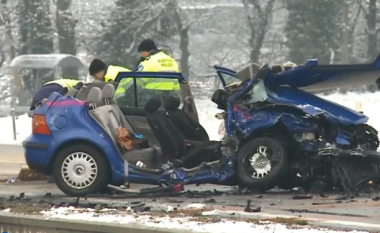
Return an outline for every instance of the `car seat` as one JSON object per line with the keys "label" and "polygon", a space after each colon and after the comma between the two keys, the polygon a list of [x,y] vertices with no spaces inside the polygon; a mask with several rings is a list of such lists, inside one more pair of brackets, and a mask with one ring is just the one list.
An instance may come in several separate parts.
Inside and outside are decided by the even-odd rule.
{"label": "car seat", "polygon": [[193,120],[181,109],[179,109],[180,103],[180,99],[176,96],[167,96],[164,106],[171,121],[176,127],[183,135],[186,140],[199,141],[209,141],[209,137],[203,126]]}
{"label": "car seat", "polygon": [[146,104],[144,108],[147,114],[146,115],[147,121],[159,143],[163,154],[167,159],[180,160],[181,162],[181,166],[188,168],[193,168],[203,162],[208,162],[218,160],[222,156],[220,148],[221,146],[220,142],[211,141],[198,143],[194,148],[187,152],[186,151],[185,138],[181,133],[168,118],[165,113],[157,112],[161,105],[161,100],[158,98],[151,98]]}
{"label": "car seat", "polygon": [[[134,164],[138,161],[143,161],[149,167],[154,167],[156,163],[157,153],[158,155],[156,148],[150,148],[136,149],[127,151],[121,148],[118,144],[118,130],[119,126],[125,127],[121,124],[114,109],[107,100],[113,96],[115,89],[112,84],[102,90],[98,87],[94,87],[89,91],[87,100],[91,107],[89,111],[91,115],[94,119],[104,130],[110,138],[115,146],[119,149],[120,153],[124,159],[126,159],[129,163]],[[101,101],[102,101],[106,104],[99,107],[96,105]]]}

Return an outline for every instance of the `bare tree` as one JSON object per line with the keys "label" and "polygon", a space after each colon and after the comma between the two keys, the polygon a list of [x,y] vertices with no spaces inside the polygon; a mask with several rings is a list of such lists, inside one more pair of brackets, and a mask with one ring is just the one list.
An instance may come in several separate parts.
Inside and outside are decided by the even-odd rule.
{"label": "bare tree", "polygon": [[193,77],[202,79],[207,77],[209,80],[216,75],[212,65],[226,66],[232,69],[238,68],[249,58],[249,53],[246,42],[248,38],[247,30],[245,26],[246,21],[244,15],[244,8],[243,4],[230,3],[232,4],[219,3],[221,4],[211,4],[207,5],[193,6],[189,9],[182,10],[186,16],[188,21],[195,21],[192,26],[189,35],[191,43],[189,50],[193,53],[190,58],[191,68],[191,73]]}
{"label": "bare tree", "polygon": [[[8,48],[8,54],[7,54],[10,60],[11,60],[16,57],[16,48],[13,37],[12,31],[11,20],[11,15],[10,17],[11,10],[8,6],[8,1],[6,0],[1,0],[0,9],[0,18],[4,27],[4,34],[6,38],[6,44]],[[16,88],[16,93],[20,93],[22,91],[23,87],[21,79],[19,73],[17,69],[13,69],[13,81]]]}
{"label": "bare tree", "polygon": [[189,32],[191,27],[195,27],[200,24],[204,20],[208,20],[211,15],[213,11],[203,14],[199,17],[195,19],[184,20],[183,17],[186,13],[184,11],[178,3],[178,0],[172,0],[171,5],[173,8],[174,15],[173,16],[175,22],[176,22],[179,38],[179,47],[181,55],[180,60],[180,65],[181,71],[186,80],[189,81],[190,71],[190,56],[191,54],[189,50],[190,41],[190,37]]}
{"label": "bare tree", "polygon": [[365,33],[367,37],[367,45],[368,43],[367,52],[367,57],[370,59],[374,59],[378,54],[378,36],[380,32],[380,27],[377,25],[380,23],[380,19],[378,5],[377,6],[378,2],[377,0],[369,0],[367,1],[357,0],[357,4],[358,3],[362,13],[363,13],[366,21],[366,28]]}
{"label": "bare tree", "polygon": [[273,7],[276,0],[267,0],[265,5],[262,0],[242,0],[242,2],[245,7],[248,26],[250,30],[249,47],[250,45],[250,60],[253,62],[258,62],[260,55],[260,51],[263,45],[263,44],[270,20],[270,17],[272,17]]}

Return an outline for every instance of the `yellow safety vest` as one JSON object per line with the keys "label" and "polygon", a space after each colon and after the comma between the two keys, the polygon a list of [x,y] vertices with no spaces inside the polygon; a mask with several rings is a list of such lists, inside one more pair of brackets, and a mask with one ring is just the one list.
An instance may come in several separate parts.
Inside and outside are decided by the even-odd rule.
{"label": "yellow safety vest", "polygon": [[[115,101],[120,98],[125,96],[126,91],[132,86],[133,86],[133,78],[126,77],[121,79],[115,91],[115,93],[113,99]],[[105,78],[105,82],[114,82],[119,72],[130,72],[132,71],[128,69],[123,67],[109,65],[106,72]],[[136,79],[137,85],[143,85],[138,81],[140,80]]]}
{"label": "yellow safety vest", "polygon": [[[143,72],[172,72],[179,73],[179,68],[177,62],[170,56],[163,51],[159,51],[159,52],[149,56],[143,61],[139,64],[138,71]],[[140,78],[143,83],[145,89],[158,90],[180,90],[180,84],[177,79],[147,78]]]}
{"label": "yellow safety vest", "polygon": [[132,71],[124,67],[118,66],[109,65],[107,68],[105,76],[104,75],[105,82],[111,82],[115,81],[116,78],[120,71],[121,72],[128,72]]}
{"label": "yellow safety vest", "polygon": [[51,81],[45,83],[44,85],[51,84],[57,84],[63,87],[64,88],[68,88],[68,90],[69,90],[73,89],[76,84],[80,82],[80,80],[68,79],[60,79]]}

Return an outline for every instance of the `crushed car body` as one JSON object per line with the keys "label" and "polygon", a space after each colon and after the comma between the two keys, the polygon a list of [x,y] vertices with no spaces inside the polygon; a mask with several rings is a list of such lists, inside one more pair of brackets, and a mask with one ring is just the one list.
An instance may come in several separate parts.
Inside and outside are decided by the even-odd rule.
{"label": "crushed car body", "polygon": [[[318,66],[317,60],[312,60],[305,64],[279,73],[273,73],[269,67],[263,67],[260,71],[267,70],[260,78],[259,73],[242,88],[230,90],[225,80],[222,81],[226,89],[227,101],[219,101],[225,97],[216,97],[218,105],[229,113],[233,112],[235,114],[226,114],[226,130],[229,135],[235,137],[239,143],[262,137],[278,138],[288,149],[288,172],[282,171],[285,178],[277,185],[284,187],[299,186],[311,188],[314,183],[328,187],[341,187],[345,189],[354,189],[364,181],[377,180],[379,173],[378,163],[380,154],[377,150],[379,145],[378,132],[372,127],[366,124],[368,117],[338,104],[326,100],[300,89],[313,90],[324,86],[323,82],[330,82],[329,89],[333,83],[337,88],[343,81],[347,85],[346,80],[341,78],[347,75],[351,77],[350,72],[355,71],[356,78],[361,85],[371,82],[375,83],[380,76],[379,68],[380,62],[379,57],[373,64]],[[219,67],[215,67],[221,80],[225,78],[235,81],[239,78],[234,71]],[[233,124],[227,124],[233,120]]]}
{"label": "crushed car body", "polygon": [[[355,190],[371,181],[373,185],[379,177],[380,154],[377,150],[379,143],[377,131],[365,123],[369,119],[364,115],[318,97],[303,90],[310,85],[319,85],[326,81],[335,82],[333,78],[347,72],[346,68],[333,69],[334,66],[318,66],[316,60],[275,74],[266,64],[253,72],[242,81],[235,71],[220,67],[215,67],[224,87],[213,94],[212,100],[223,112],[226,131],[225,137],[221,142],[208,140],[196,141],[187,139],[180,123],[185,119],[191,121],[192,106],[185,112],[178,108],[180,99],[189,106],[190,96],[172,99],[168,93],[155,93],[143,106],[138,103],[142,100],[136,98],[130,111],[112,101],[117,84],[104,83],[87,89],[85,96],[80,91],[72,96],[63,96],[54,92],[33,115],[33,132],[23,143],[27,163],[30,168],[47,175],[53,175],[57,186],[65,193],[71,196],[84,196],[102,191],[109,185],[121,185],[128,183],[153,184],[167,186],[194,184],[205,184],[236,185],[251,189],[266,190],[278,186],[283,188],[302,187],[309,190],[317,188],[323,190],[335,187],[346,191]],[[175,79],[181,84],[181,88],[189,89],[180,73],[130,72],[119,74],[118,81],[123,78],[136,78],[146,77]],[[125,128],[131,135],[130,140],[139,145],[135,149],[127,150],[120,145],[119,128]],[[360,71],[374,74],[380,69],[379,65],[367,66]],[[153,134],[157,142],[140,134],[136,128],[146,131],[146,135]],[[231,87],[226,84],[230,81],[241,81],[238,86]],[[136,116],[144,117],[145,123],[141,121],[133,121]],[[134,84],[134,93],[142,92]],[[196,125],[193,132],[199,132],[200,125]],[[366,81],[377,79],[369,75]],[[317,74],[323,74],[317,83]],[[304,80],[298,82],[296,77]]]}

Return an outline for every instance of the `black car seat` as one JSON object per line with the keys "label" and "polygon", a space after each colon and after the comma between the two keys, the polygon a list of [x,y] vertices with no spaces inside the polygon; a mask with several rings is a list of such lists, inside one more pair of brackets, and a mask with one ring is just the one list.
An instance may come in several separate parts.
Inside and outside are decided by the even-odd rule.
{"label": "black car seat", "polygon": [[[157,156],[158,152],[155,148],[147,148],[130,150],[128,151],[120,148],[118,142],[118,129],[121,125],[116,113],[111,105],[106,100],[113,96],[115,88],[108,89],[108,88],[102,90],[98,87],[93,87],[89,92],[87,100],[90,106],[90,114],[94,119],[104,130],[110,138],[115,146],[118,148],[121,154],[129,163],[134,164],[138,161],[142,161],[144,163],[150,168],[155,168]],[[98,107],[99,102],[105,103],[105,105]]]}
{"label": "black car seat", "polygon": [[203,142],[204,141],[209,141],[209,137],[207,133],[203,127],[197,122],[192,119],[181,109],[179,109],[180,103],[180,99],[176,96],[167,96],[164,106],[166,110],[171,121],[183,135],[186,140],[199,141]]}
{"label": "black car seat", "polygon": [[185,138],[164,113],[157,111],[161,105],[161,100],[158,98],[151,98],[146,104],[144,108],[147,113],[147,121],[158,141],[161,147],[162,152],[166,157],[168,159],[178,159],[182,161],[182,167],[191,168],[198,166],[201,162],[208,162],[218,160],[221,156],[220,146],[221,146],[220,142],[211,141],[198,143],[194,148],[187,152],[186,151]]}

